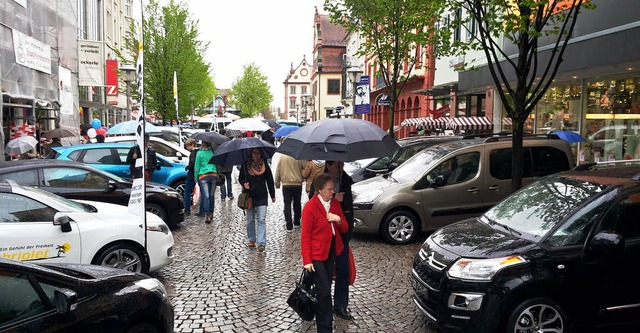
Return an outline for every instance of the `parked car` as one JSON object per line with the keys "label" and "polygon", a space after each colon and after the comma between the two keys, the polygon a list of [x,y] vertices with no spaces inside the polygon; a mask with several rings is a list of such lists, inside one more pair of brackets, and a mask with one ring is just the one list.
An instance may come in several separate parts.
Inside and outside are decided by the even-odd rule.
{"label": "parked car", "polygon": [[[169,158],[174,162],[179,163],[188,163],[188,158],[190,154],[190,151],[180,146],[176,143],[167,141],[159,137],[150,136],[149,144],[154,148],[157,153]],[[136,137],[131,135],[132,136],[112,136],[105,138],[105,142],[110,143],[129,143],[132,145],[136,143]]]}
{"label": "parked car", "polygon": [[[126,161],[127,155],[134,143],[115,143],[83,144],[52,148],[56,151],[54,158],[61,160],[70,160],[85,163],[102,170],[124,178],[131,178],[131,173],[129,165]],[[180,193],[184,193],[184,185],[187,175],[185,168],[189,160],[185,160],[184,163],[172,162],[161,154],[157,154],[158,163],[158,167],[151,178],[152,182],[169,186],[175,189]]]}
{"label": "parked car", "polygon": [[166,224],[156,215],[147,212],[146,238],[140,217],[130,214],[126,206],[83,200],[73,201],[34,187],[19,185],[11,180],[0,180],[0,257],[14,260],[33,261],[40,263],[55,263],[96,264],[122,268],[136,272],[146,272],[158,270],[172,262],[173,236]]}
{"label": "parked car", "polygon": [[168,299],[166,290],[161,282],[144,274],[128,272],[121,269],[91,265],[51,264],[38,265],[0,258],[0,331],[23,332],[173,332],[174,324],[174,312],[173,307]]}
{"label": "parked car", "polygon": [[420,151],[430,146],[444,142],[463,139],[461,136],[426,136],[424,137],[413,137],[396,140],[400,147],[393,155],[382,157],[372,160],[368,163],[354,168],[347,168],[349,174],[355,183],[376,176],[381,175],[393,170],[403,163],[408,159]]}
{"label": "parked car", "polygon": [[[354,184],[352,188],[354,199],[354,232],[378,233],[391,244],[405,244],[410,242],[422,231],[433,230],[466,217],[478,216],[512,192],[511,185],[512,138],[508,136],[464,139],[438,144],[427,148],[416,154],[389,174],[368,179]],[[535,178],[571,169],[575,164],[569,144],[563,139],[532,136],[524,138],[524,167],[523,184],[531,183]]]}
{"label": "parked car", "polygon": [[636,166],[594,168],[587,171],[571,171],[545,177],[512,194],[479,217],[467,219],[437,230],[424,243],[415,258],[412,271],[415,304],[431,320],[451,331],[479,332],[583,332],[603,327],[602,332],[638,331],[640,320],[640,286],[635,275],[628,271],[640,254],[640,167]]}
{"label": "parked car", "polygon": [[160,132],[149,133],[150,137],[160,138],[173,144],[180,146],[180,128],[176,126],[177,127],[171,126],[157,126],[156,128],[160,130]]}
{"label": "parked car", "polygon": [[234,120],[224,117],[212,117],[206,116],[208,117],[201,117],[195,124],[192,128],[199,132],[206,131],[214,131],[216,122],[218,127],[218,131],[225,128]]}
{"label": "parked car", "polygon": [[[68,199],[80,199],[104,202],[127,206],[131,193],[132,181],[128,180],[79,162],[60,160],[39,160],[25,160],[0,163],[0,179],[10,179],[21,185],[30,185],[64,197]],[[174,189],[160,184],[146,182],[146,210],[158,216],[168,225],[175,226],[184,220],[184,200],[182,195]]]}

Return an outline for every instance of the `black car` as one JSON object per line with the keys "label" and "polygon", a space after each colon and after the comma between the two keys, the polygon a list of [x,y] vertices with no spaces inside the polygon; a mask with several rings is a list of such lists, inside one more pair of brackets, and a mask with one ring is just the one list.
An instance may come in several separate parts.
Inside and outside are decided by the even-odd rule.
{"label": "black car", "polygon": [[357,165],[349,171],[350,175],[354,182],[357,182],[377,176],[391,171],[403,163],[408,159],[420,151],[430,146],[448,141],[458,140],[464,138],[460,136],[426,136],[422,137],[412,137],[396,140],[400,147],[393,155],[377,158],[363,166]]}
{"label": "black car", "polygon": [[[63,160],[39,159],[41,160],[25,160],[0,163],[0,179],[10,179],[21,185],[31,185],[66,198],[97,201],[122,205],[128,205],[133,180],[121,178],[112,174],[82,163]],[[184,198],[175,189],[159,184],[147,182],[146,193],[146,209],[160,217],[168,226],[175,226],[184,221]]]}
{"label": "black car", "polygon": [[638,332],[640,320],[640,284],[634,269],[640,254],[640,166],[599,166],[583,171],[574,170],[545,177],[514,193],[490,209],[480,217],[464,220],[439,229],[426,240],[414,259],[412,277],[415,304],[429,319],[449,331],[474,332],[576,332],[599,331],[610,332],[631,331]]}
{"label": "black car", "polygon": [[167,298],[165,287],[156,279],[140,273],[134,273],[119,269],[95,265],[49,264],[38,265],[0,258],[0,332],[142,332],[174,332],[174,312],[173,307]]}

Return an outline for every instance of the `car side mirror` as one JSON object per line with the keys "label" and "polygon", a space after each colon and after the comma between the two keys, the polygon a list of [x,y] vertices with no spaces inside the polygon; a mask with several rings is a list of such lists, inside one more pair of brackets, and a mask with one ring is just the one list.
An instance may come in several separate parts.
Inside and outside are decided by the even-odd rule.
{"label": "car side mirror", "polygon": [[156,170],[161,170],[161,165],[159,161],[158,161],[156,165]]}
{"label": "car side mirror", "polygon": [[118,188],[118,186],[116,182],[112,180],[109,180],[107,186],[107,187],[104,191],[104,193],[111,193],[117,190]]}
{"label": "car side mirror", "polygon": [[62,213],[56,213],[54,217],[53,225],[60,226],[63,233],[71,232],[72,230],[69,217],[66,215]]}
{"label": "car side mirror", "polygon": [[69,289],[58,289],[54,291],[54,301],[56,309],[58,313],[63,315],[75,310],[77,306],[77,294],[73,291]]}
{"label": "car side mirror", "polygon": [[625,244],[624,238],[618,234],[613,232],[606,231],[602,231],[597,233],[589,243],[587,248],[591,258],[589,259],[597,258],[608,257],[616,255],[620,253],[624,250]]}
{"label": "car side mirror", "polygon": [[395,170],[398,166],[398,164],[394,162],[395,163],[391,163],[388,167],[388,170],[389,172]]}
{"label": "car side mirror", "polygon": [[441,187],[445,185],[446,183],[443,175],[438,175],[435,179],[432,185],[434,187]]}

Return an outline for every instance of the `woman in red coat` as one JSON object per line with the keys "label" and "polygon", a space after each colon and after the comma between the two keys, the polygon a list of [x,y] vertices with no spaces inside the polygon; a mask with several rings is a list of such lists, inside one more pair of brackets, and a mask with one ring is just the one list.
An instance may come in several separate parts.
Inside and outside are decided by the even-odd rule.
{"label": "woman in red coat", "polygon": [[332,332],[333,320],[332,312],[331,287],[335,264],[335,259],[343,250],[343,245],[341,235],[347,232],[349,227],[339,202],[333,198],[334,190],[334,178],[327,174],[322,174],[315,179],[313,183],[316,193],[305,205],[302,214],[301,247],[301,252],[304,268],[310,272],[317,290],[318,306],[316,313],[317,332]]}

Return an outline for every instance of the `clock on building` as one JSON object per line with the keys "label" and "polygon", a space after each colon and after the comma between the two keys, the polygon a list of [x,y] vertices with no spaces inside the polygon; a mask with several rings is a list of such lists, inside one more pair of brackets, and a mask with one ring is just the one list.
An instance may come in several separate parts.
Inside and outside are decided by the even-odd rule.
{"label": "clock on building", "polygon": [[301,69],[300,73],[302,76],[306,76],[308,73],[307,69],[303,69],[305,68]]}

